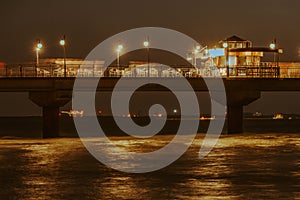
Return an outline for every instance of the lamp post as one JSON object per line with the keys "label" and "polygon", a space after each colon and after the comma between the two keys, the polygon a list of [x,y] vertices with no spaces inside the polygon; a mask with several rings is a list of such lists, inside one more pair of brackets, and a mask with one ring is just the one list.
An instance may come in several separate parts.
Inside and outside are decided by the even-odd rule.
{"label": "lamp post", "polygon": [[65,34],[60,41],[59,44],[60,42],[60,44],[63,48],[64,58],[63,63],[64,61],[64,77],[68,76],[67,75],[66,60],[66,45]]}
{"label": "lamp post", "polygon": [[223,47],[225,50],[225,60],[226,72],[226,76],[229,77],[229,69],[228,54],[228,43],[226,42],[223,43]]}
{"label": "lamp post", "polygon": [[276,46],[277,45],[273,42],[272,42],[269,47],[271,48],[269,49],[275,50]]}
{"label": "lamp post", "polygon": [[197,47],[194,51],[194,67],[196,67],[197,63],[197,58],[196,57],[199,52],[200,47],[199,50]]}
{"label": "lamp post", "polygon": [[147,38],[147,40],[143,42],[143,46],[147,49],[147,57],[148,71],[148,77],[150,77],[150,62],[149,47],[150,44],[149,43],[149,38]]}
{"label": "lamp post", "polygon": [[43,46],[40,40],[38,38],[36,45],[35,52],[36,50],[36,59],[35,72],[35,76],[37,76],[37,68],[39,65],[39,53],[41,49]]}
{"label": "lamp post", "polygon": [[36,65],[39,65],[39,52],[43,46],[40,40],[38,38],[36,45]]}
{"label": "lamp post", "polygon": [[119,44],[121,45],[118,45],[117,50],[117,66],[119,69],[120,63],[120,54],[123,48],[123,45]]}
{"label": "lamp post", "polygon": [[[270,49],[275,51],[276,49],[276,45],[277,47],[276,43],[276,39],[274,39],[270,44],[270,46],[269,44]],[[276,56],[274,51],[273,58],[274,56],[273,61],[275,65],[276,63]]]}
{"label": "lamp post", "polygon": [[274,58],[274,62],[276,69],[276,77],[279,77],[280,75],[279,60],[279,54],[283,53],[283,50],[278,48],[277,42],[276,38],[270,43],[269,48],[274,51],[274,55],[273,53]]}

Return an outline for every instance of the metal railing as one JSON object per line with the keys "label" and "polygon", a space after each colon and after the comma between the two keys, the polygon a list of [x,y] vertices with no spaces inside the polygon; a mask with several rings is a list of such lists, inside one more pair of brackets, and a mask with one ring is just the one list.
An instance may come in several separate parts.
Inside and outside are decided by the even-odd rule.
{"label": "metal railing", "polygon": [[[215,77],[246,78],[300,78],[300,67],[277,67],[264,65],[258,66],[238,66],[214,68],[205,67],[201,68],[194,68],[186,66],[171,66],[171,69],[163,65],[151,65],[150,77],[179,77],[181,76],[194,78],[201,77]],[[148,77],[147,67],[124,66],[111,66],[105,70],[101,65],[85,65],[73,64],[71,65],[67,65],[66,77],[74,77],[78,76],[83,77],[119,77],[123,76],[128,77]],[[53,64],[34,65],[30,64],[14,64],[12,65],[6,65],[0,69],[0,78],[17,77],[64,77],[64,69],[63,65]]]}
{"label": "metal railing", "polygon": [[241,66],[237,67],[229,67],[229,69],[227,69],[229,72],[229,77],[241,77],[262,78],[279,78],[280,76],[280,69],[279,67],[275,67],[257,66]]}

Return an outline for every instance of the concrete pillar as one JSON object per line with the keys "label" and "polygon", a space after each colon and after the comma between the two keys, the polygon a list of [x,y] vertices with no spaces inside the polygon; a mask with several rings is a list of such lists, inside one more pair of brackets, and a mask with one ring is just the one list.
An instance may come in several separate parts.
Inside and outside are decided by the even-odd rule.
{"label": "concrete pillar", "polygon": [[232,90],[234,91],[227,92],[227,133],[231,134],[238,133],[243,133],[243,106],[245,106],[260,98],[260,92],[256,91],[244,91]]}
{"label": "concrete pillar", "polygon": [[43,138],[48,138],[59,137],[59,107],[53,106],[44,106],[43,109]]}
{"label": "concrete pillar", "polygon": [[227,106],[227,132],[230,133],[243,133],[243,105],[231,105]]}
{"label": "concrete pillar", "polygon": [[41,107],[42,107],[43,111],[43,133],[42,137],[45,138],[52,138],[59,137],[59,107],[63,106],[71,100],[71,94],[70,92],[50,91],[48,92],[30,92],[29,95],[29,99]]}

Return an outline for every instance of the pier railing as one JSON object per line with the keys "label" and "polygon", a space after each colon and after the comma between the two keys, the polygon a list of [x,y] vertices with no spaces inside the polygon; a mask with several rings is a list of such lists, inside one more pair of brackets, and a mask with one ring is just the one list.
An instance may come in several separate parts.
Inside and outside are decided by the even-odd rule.
{"label": "pier railing", "polygon": [[[292,67],[278,67],[262,65],[260,66],[240,66],[228,67],[212,68],[206,67],[198,68],[194,68],[186,66],[175,66],[171,69],[163,65],[151,65],[150,70],[150,77],[178,77],[182,76],[187,77],[215,77],[246,78],[300,78],[300,68]],[[123,76],[128,77],[148,77],[148,66],[139,67],[125,66],[111,66],[105,70],[102,66],[96,65],[82,65],[68,64],[66,67],[66,77],[74,77],[78,76],[83,77],[119,77]],[[63,65],[51,64],[43,64],[39,65],[27,64],[13,64],[9,65],[6,65],[0,69],[0,78],[15,77],[64,77],[65,75]]]}

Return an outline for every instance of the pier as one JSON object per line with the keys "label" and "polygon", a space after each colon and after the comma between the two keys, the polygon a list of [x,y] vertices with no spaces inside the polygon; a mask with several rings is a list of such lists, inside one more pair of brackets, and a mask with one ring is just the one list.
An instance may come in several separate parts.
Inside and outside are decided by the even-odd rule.
{"label": "pier", "polygon": [[[206,84],[208,80],[213,85],[216,80],[223,80],[226,92],[227,101],[220,103],[227,107],[227,133],[243,133],[243,107],[255,101],[260,98],[261,92],[272,91],[300,91],[300,64],[280,62],[279,55],[283,53],[283,49],[279,49],[275,39],[268,47],[253,47],[252,42],[235,36],[219,41],[216,45],[202,47],[198,45],[193,51],[188,52],[185,64],[176,65],[152,63],[149,58],[149,48],[147,52],[148,57],[147,62],[143,61],[129,61],[124,64],[120,63],[120,53],[123,47],[122,45],[118,45],[116,63],[111,63],[106,69],[106,64],[104,60],[87,60],[66,58],[54,59],[39,59],[38,54],[42,44],[37,42],[37,62],[32,62],[12,64],[4,64],[0,65],[0,92],[28,92],[30,100],[43,109],[43,138],[59,137],[59,108],[63,106],[72,99],[73,86],[76,78],[83,79],[85,84],[80,90],[89,92],[91,83],[101,78],[101,87],[96,88],[98,92],[111,92],[121,76],[125,81],[120,90],[129,91],[133,89],[132,80],[144,79],[166,81],[171,81],[177,90],[184,91],[178,80],[184,78],[188,80],[194,91],[208,91]],[[148,91],[167,91],[167,89],[153,84],[147,84],[147,86],[142,88],[139,92]],[[265,62],[263,58],[266,53],[270,54],[273,58],[273,62]],[[218,98],[213,100],[218,102]]]}
{"label": "pier", "polygon": [[[39,106],[43,108],[43,138],[59,137],[59,107],[62,107],[72,99],[72,94],[75,77],[47,77],[33,76],[29,77],[19,76],[10,77],[6,76],[2,76],[0,79],[0,92],[28,92],[30,100]],[[300,79],[296,78],[264,77],[266,78],[254,77],[234,77],[222,77],[226,91],[227,101],[227,107],[228,133],[243,133],[243,107],[260,98],[261,92],[270,91],[300,91]],[[109,77],[101,77],[101,87],[98,87],[98,92],[104,91],[108,92],[113,90],[120,77],[107,76]],[[206,85],[203,79],[199,76],[185,77],[189,82],[195,91],[207,91]],[[139,92],[148,91],[166,91],[166,88],[150,84],[145,87]],[[173,80],[176,84],[176,79],[181,79],[178,77],[147,77],[149,79],[160,79],[164,81]],[[85,80],[88,86],[90,81],[94,81],[96,77],[89,76],[91,77],[78,77]],[[132,81],[132,79],[142,79],[146,77],[126,77],[125,80]],[[130,85],[125,84],[123,90],[130,90]],[[205,80],[213,82],[216,81],[216,78],[212,77]],[[86,87],[81,89],[85,91],[89,89]],[[180,85],[177,86],[178,90],[180,90]]]}

